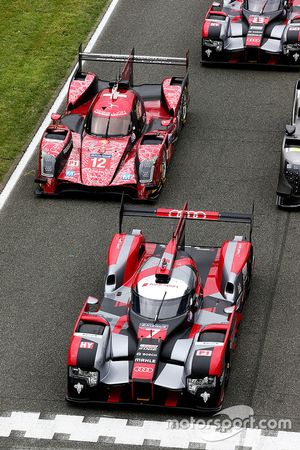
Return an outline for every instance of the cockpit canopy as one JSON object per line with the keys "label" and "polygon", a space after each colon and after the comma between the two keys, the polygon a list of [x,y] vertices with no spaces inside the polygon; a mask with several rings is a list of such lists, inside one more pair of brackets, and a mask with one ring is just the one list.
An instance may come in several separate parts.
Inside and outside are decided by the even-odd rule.
{"label": "cockpit canopy", "polygon": [[184,314],[188,311],[189,306],[191,297],[191,293],[187,293],[182,297],[170,299],[153,299],[145,297],[139,294],[135,291],[133,291],[132,300],[132,310],[137,314],[148,319],[154,320],[156,318],[162,320],[174,318]]}
{"label": "cockpit canopy", "polygon": [[[195,292],[196,276],[194,271],[191,267],[183,265],[179,267],[175,267],[172,271],[171,277],[168,283],[158,282],[155,276],[155,270],[161,258],[151,257],[142,268],[138,277],[138,281],[136,286],[132,292],[132,310],[137,314],[148,319],[170,319],[185,314],[188,310]],[[148,274],[152,267],[154,274]],[[143,275],[145,272],[145,278]]]}
{"label": "cockpit canopy", "polygon": [[275,12],[283,8],[282,1],[283,0],[245,0],[244,3],[243,7],[247,10],[251,12],[262,14],[265,13]]}
{"label": "cockpit canopy", "polygon": [[119,137],[128,136],[132,129],[132,124],[131,115],[129,114],[117,116],[118,115],[100,115],[97,113],[93,113],[92,115],[90,128],[91,134],[102,137]]}

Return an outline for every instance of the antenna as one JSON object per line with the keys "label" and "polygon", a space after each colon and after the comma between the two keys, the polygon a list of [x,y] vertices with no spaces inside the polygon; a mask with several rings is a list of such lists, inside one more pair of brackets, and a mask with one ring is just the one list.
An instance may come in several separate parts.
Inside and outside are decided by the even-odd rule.
{"label": "antenna", "polygon": [[[159,307],[156,313],[154,321],[154,323],[155,325],[157,321],[161,310],[161,308],[165,299],[167,292],[166,290],[165,292]],[[152,329],[151,332],[152,334]]]}

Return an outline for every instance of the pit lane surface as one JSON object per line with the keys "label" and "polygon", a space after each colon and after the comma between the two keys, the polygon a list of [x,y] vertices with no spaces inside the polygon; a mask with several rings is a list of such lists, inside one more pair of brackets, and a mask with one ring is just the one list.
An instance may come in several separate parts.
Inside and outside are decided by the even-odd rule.
{"label": "pit lane surface", "polygon": [[[126,53],[135,45],[137,54],[152,54],[181,57],[189,47],[191,60],[190,83],[191,98],[188,121],[178,143],[166,185],[156,205],[178,208],[187,198],[191,208],[248,212],[255,200],[255,224],[253,234],[256,258],[256,266],[251,293],[246,306],[226,397],[225,407],[244,404],[252,407],[257,418],[291,418],[293,431],[300,431],[300,406],[298,330],[299,317],[298,302],[300,286],[299,267],[299,214],[276,210],[274,205],[283,129],[290,118],[294,83],[299,74],[285,71],[251,70],[200,67],[200,26],[210,1],[158,0],[121,0],[94,51]],[[0,243],[1,335],[1,405],[0,416],[15,411],[40,412],[44,414],[67,414],[92,417],[102,415],[116,418],[137,419],[156,421],[185,417],[177,414],[139,410],[72,407],[65,402],[67,348],[74,322],[85,298],[90,294],[101,298],[107,248],[113,232],[117,231],[118,201],[81,198],[51,200],[34,198],[33,185],[36,157],[28,166],[1,213]],[[216,243],[240,233],[240,229],[216,224],[201,224],[188,226],[188,241],[194,244]],[[19,433],[12,433],[10,438],[0,438],[0,447],[44,448],[96,448],[95,445],[52,441],[26,441]],[[168,237],[166,225],[161,236],[162,221],[144,221],[129,224],[142,227],[146,237],[162,240]],[[144,66],[135,71],[136,82],[159,81],[168,69]],[[114,78],[115,72],[105,65],[100,73],[105,77]],[[173,74],[182,73],[176,67]]]}

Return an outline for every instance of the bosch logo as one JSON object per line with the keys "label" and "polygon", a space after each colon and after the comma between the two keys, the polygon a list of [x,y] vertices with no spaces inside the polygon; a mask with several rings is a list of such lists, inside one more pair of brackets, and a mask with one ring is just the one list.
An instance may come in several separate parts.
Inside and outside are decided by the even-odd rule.
{"label": "bosch logo", "polygon": [[153,368],[147,367],[134,367],[134,372],[143,373],[153,373]]}

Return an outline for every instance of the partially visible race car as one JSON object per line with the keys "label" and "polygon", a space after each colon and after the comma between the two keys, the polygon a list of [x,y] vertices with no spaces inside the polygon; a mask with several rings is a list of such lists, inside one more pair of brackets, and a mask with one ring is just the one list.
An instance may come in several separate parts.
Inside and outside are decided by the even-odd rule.
{"label": "partially visible race car", "polygon": [[207,12],[202,29],[202,62],[226,62],[235,64],[239,63],[274,64],[300,66],[300,0],[217,0],[212,3]]}
{"label": "partially visible race car", "polygon": [[[67,401],[89,403],[95,402],[137,404],[188,408],[213,412],[221,409],[229,376],[232,353],[236,346],[236,341],[244,304],[249,291],[254,260],[251,239],[251,230],[249,240],[242,236],[235,236],[232,240],[223,242],[220,247],[208,247],[198,243],[194,246],[185,244],[185,225],[187,220],[244,223],[252,225],[252,214],[228,213],[188,210],[187,202],[182,210],[162,208],[153,210],[122,207],[120,217],[120,231],[112,239],[108,252],[108,267],[103,300],[99,301],[92,296],[87,299],[78,317],[70,343],[68,361],[68,386]],[[141,230],[136,228],[130,233],[122,233],[122,220],[124,216],[168,218],[179,221],[168,244],[147,242]]]}
{"label": "partially visible race car", "polygon": [[[133,50],[129,56],[109,54],[83,53],[80,48],[78,69],[69,86],[65,114],[52,114],[53,123],[47,127],[41,141],[38,156],[38,167],[35,181],[38,185],[37,194],[44,195],[52,195],[67,191],[78,191],[110,194],[119,194],[124,192],[134,199],[141,200],[155,199],[159,194],[166,178],[167,169],[174,151],[174,145],[186,120],[189,97],[188,58],[173,58],[150,56],[135,56]],[[171,76],[166,78],[159,84],[133,84],[133,68],[133,64],[153,64],[186,66],[184,77]],[[124,68],[114,82],[100,80],[96,74],[91,72],[85,73],[82,68],[82,61],[125,62]]]}
{"label": "partially visible race car", "polygon": [[286,130],[282,146],[280,170],[277,191],[276,205],[283,208],[295,208],[300,207],[300,108],[300,81],[297,81],[295,86],[291,124],[286,126]]}

